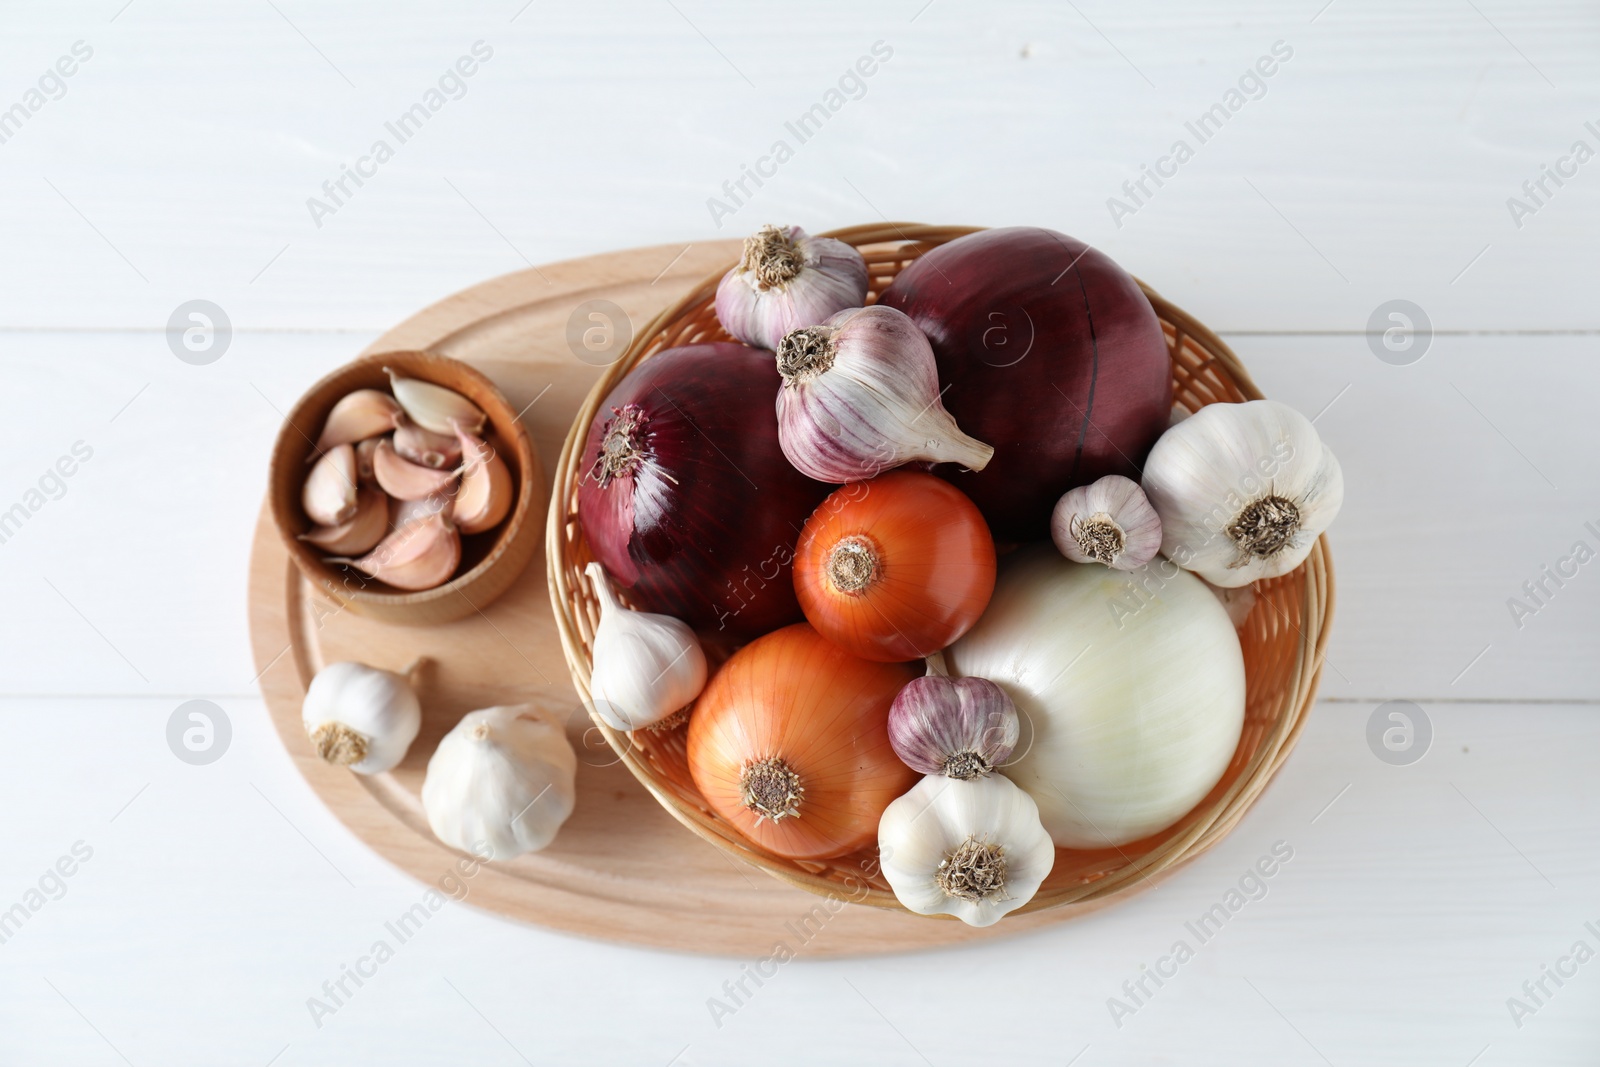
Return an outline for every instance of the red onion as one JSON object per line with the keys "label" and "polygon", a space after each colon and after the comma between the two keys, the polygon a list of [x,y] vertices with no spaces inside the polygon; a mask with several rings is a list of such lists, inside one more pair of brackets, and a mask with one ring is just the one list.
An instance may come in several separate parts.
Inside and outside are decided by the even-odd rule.
{"label": "red onion", "polygon": [[792,580],[793,545],[806,519],[832,488],[798,473],[779,449],[775,403],[780,381],[772,353],[732,343],[711,343],[662,351],[631,371],[604,400],[592,424],[583,455],[578,500],[579,523],[596,557],[640,609],[676,617],[697,629],[747,638],[802,619]]}
{"label": "red onion", "polygon": [[968,235],[927,252],[908,266],[878,300],[905,313],[926,333],[935,353],[945,406],[965,433],[994,446],[995,456],[982,472],[945,465],[935,469],[979,505],[997,540],[1033,540],[1048,537],[1051,508],[1066,490],[1114,473],[1137,479],[1146,454],[1166,427],[1171,407],[1170,358],[1159,320],[1134,279],[1101,252],[1062,234],[1039,228],[1003,228]]}

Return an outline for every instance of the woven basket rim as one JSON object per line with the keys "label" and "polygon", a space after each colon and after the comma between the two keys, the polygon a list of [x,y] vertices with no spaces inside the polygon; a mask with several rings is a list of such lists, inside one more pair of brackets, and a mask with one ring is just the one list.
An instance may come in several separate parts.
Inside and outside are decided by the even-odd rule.
{"label": "woven basket rim", "polygon": [[[675,819],[704,840],[788,884],[814,894],[910,914],[889,890],[829,879],[765,851],[714,816],[685,802],[657,777],[626,732],[614,730],[594,713],[588,686],[590,665],[575,610],[575,593],[586,590],[580,567],[568,561],[569,526],[575,543],[582,540],[574,505],[579,463],[592,421],[604,398],[628,372],[663,346],[656,343],[663,330],[712,297],[721,278],[737,261],[732,258],[678,301],[661,311],[636,333],[627,351],[601,375],[580,406],[558,457],[546,529],[547,578],[555,620],[575,688],[591,713],[592,720],[620,760]],[[1237,824],[1281,767],[1300,735],[1320,682],[1335,599],[1333,565],[1325,534],[1321,535],[1304,563],[1285,578],[1303,577],[1303,609],[1299,620],[1285,618],[1299,636],[1291,677],[1271,729],[1226,791],[1203,802],[1179,821],[1183,828],[1142,854],[1101,877],[1077,884],[1043,888],[1015,914],[1074,906],[1085,908],[1142,889],[1208,850]],[[1244,398],[1261,400],[1264,396],[1232,349],[1208,327],[1136,278],[1160,319],[1172,327],[1168,358],[1188,339],[1208,357],[1193,373],[1207,372],[1213,363]],[[892,245],[912,254],[986,228],[888,221],[841,228],[820,234],[863,248]]]}

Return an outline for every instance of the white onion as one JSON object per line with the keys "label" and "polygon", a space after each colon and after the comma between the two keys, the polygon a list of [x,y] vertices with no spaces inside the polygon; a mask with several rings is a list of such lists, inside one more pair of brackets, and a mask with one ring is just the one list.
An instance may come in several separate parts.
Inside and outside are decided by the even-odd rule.
{"label": "white onion", "polygon": [[1237,747],[1243,723],[1245,684],[1243,657],[1235,629],[1225,610],[1200,580],[1162,557],[1131,573],[1067,561],[1046,545],[1018,552],[1005,562],[987,611],[974,628],[945,653],[952,675],[985,677],[1001,685],[1015,702],[1022,720],[1022,738],[1005,773],[1031,794],[1056,845],[1071,848],[1101,848],[1124,844],[1166,829],[1190,810],[1219,782]]}

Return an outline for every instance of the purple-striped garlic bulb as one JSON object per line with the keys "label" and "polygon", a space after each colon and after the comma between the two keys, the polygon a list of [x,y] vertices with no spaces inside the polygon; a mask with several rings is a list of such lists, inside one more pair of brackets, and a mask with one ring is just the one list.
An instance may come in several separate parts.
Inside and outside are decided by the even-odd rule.
{"label": "purple-striped garlic bulb", "polygon": [[911,768],[925,774],[937,774],[963,780],[986,775],[1009,758],[1019,741],[1019,715],[1010,697],[996,683],[980,677],[953,678],[931,675],[913,680],[900,690],[891,707],[888,720],[889,739],[897,755]]}
{"label": "purple-striped garlic bulb", "polygon": [[1069,490],[1057,503],[1052,514],[1051,533],[1055,545],[1068,559],[1081,563],[1097,562],[1116,570],[1131,571],[1149,562],[1160,549],[1162,541],[1161,520],[1138,483],[1120,475],[1107,475],[1088,485]]}
{"label": "purple-striped garlic bulb", "polygon": [[777,400],[780,447],[793,465],[807,477],[834,484],[863,480],[908,462],[956,462],[972,470],[982,470],[993,456],[994,448],[963,433],[941,402],[934,355],[927,338],[906,314],[884,305],[842,310],[822,324],[787,333],[777,347],[777,366],[783,381]]}
{"label": "purple-striped garlic bulb", "polygon": [[733,337],[755,347],[775,349],[784,336],[795,329],[817,325],[843,309],[862,306],[869,287],[868,268],[862,255],[854,247],[835,239],[809,236],[800,227],[766,225],[745,241],[741,259],[720,281],[714,303],[718,319]]}

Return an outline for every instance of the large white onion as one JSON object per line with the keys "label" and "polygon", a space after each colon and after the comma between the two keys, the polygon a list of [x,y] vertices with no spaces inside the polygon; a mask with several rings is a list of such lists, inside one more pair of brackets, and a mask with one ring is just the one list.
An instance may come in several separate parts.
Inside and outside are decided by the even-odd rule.
{"label": "large white onion", "polygon": [[975,627],[945,654],[953,675],[986,677],[1002,686],[1015,702],[1022,720],[1022,739],[1005,773],[1035,798],[1044,824],[1058,847],[1092,848],[1122,845],[1165,829],[1193,808],[1220,780],[1241,738],[1245,696],[1243,657],[1235,629],[1225,610],[1200,580],[1161,557],[1132,573],[1067,561],[1046,544],[1018,552],[1005,562],[989,607]]}

